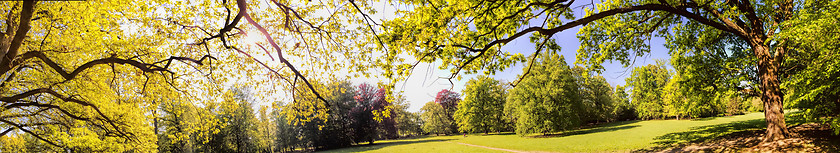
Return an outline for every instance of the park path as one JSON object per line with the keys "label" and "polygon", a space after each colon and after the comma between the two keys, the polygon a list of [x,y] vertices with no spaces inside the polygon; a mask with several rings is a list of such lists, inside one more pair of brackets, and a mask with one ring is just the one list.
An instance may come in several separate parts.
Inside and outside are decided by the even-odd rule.
{"label": "park path", "polygon": [[504,151],[516,153],[545,153],[547,152],[533,151],[527,151],[513,150],[509,149],[497,148],[485,146],[471,144],[458,142],[454,142],[463,145],[475,147],[477,147],[494,150]]}

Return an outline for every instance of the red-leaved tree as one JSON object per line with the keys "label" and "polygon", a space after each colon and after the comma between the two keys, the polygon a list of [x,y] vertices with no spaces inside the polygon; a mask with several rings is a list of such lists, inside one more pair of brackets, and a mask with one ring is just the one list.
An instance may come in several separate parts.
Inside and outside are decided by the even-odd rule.
{"label": "red-leaved tree", "polygon": [[383,117],[381,121],[374,120],[374,112],[385,112],[386,107],[391,105],[386,99],[386,91],[382,88],[378,88],[366,83],[358,86],[356,90],[357,92],[355,97],[356,105],[351,111],[352,122],[351,125],[353,128],[354,141],[358,143],[366,141],[373,143],[374,139],[378,138],[380,135],[389,138],[395,138],[397,131],[393,118],[393,114],[386,117]]}
{"label": "red-leaved tree", "polygon": [[[461,99],[460,100],[460,95],[456,92],[451,91],[446,89],[444,89],[439,92],[438,92],[436,97],[435,100],[436,103],[441,105],[444,109],[445,114],[448,120],[450,120],[454,121],[453,115],[457,109],[457,106]],[[452,122],[451,129],[453,129],[453,133],[457,132],[457,124],[454,122]]]}

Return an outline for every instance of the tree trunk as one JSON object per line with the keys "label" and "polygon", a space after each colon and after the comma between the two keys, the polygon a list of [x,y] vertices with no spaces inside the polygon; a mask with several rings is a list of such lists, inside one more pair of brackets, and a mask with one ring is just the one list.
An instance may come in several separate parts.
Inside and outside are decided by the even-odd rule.
{"label": "tree trunk", "polygon": [[765,118],[767,125],[766,134],[764,140],[765,142],[783,139],[788,135],[788,131],[786,127],[783,110],[783,104],[782,93],[780,89],[780,83],[778,71],[779,65],[779,61],[773,60],[781,58],[775,58],[770,56],[769,48],[760,41],[757,41],[756,45],[753,45],[755,54],[758,59],[758,65],[760,81],[762,90],[761,99],[764,103],[765,114]]}

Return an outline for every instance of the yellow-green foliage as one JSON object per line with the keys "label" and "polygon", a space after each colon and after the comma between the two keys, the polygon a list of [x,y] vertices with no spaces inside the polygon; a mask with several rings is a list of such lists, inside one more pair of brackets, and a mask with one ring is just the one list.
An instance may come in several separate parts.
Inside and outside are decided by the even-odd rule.
{"label": "yellow-green foliage", "polygon": [[517,86],[512,89],[508,95],[506,108],[507,112],[512,112],[516,119],[516,133],[520,135],[524,135],[532,133],[540,133],[545,134],[577,128],[581,123],[580,113],[583,108],[581,101],[579,90],[579,86],[573,76],[573,72],[565,62],[563,57],[554,52],[550,52],[541,56],[540,61],[531,61],[537,62],[530,66],[531,70],[530,75],[526,76]]}
{"label": "yellow-green foliage", "polygon": [[503,86],[499,81],[489,77],[483,76],[479,76],[475,79],[468,81],[464,90],[465,99],[458,103],[457,109],[453,117],[458,125],[459,131],[466,132],[483,132],[485,133],[505,130],[509,123],[505,119],[504,113],[503,113],[507,92]]}
{"label": "yellow-green foliage", "polygon": [[421,109],[421,118],[424,122],[422,127],[423,131],[432,134],[448,134],[453,130],[450,126],[454,121],[446,116],[444,108],[440,104],[430,101],[425,104]]}
{"label": "yellow-green foliage", "polygon": [[807,119],[830,124],[836,134],[840,134],[840,108],[839,104],[840,94],[840,59],[838,52],[840,48],[840,35],[838,29],[840,25],[840,1],[804,1],[803,9],[796,13],[794,19],[783,24],[790,27],[780,32],[775,39],[793,41],[798,42],[790,46],[797,50],[796,55],[801,58],[786,59],[785,64],[791,67],[796,67],[798,71],[790,75],[790,80],[783,83],[782,87],[788,90],[785,99],[787,105],[804,110]]}

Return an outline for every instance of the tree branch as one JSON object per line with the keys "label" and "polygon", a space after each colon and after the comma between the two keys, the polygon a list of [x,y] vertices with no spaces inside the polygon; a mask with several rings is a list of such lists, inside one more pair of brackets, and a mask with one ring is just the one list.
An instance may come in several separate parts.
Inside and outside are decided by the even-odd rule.
{"label": "tree branch", "polygon": [[[48,104],[43,104],[35,102],[18,103],[14,103],[24,98],[38,94],[48,94],[59,99],[66,102],[70,102],[74,103],[94,109],[100,117],[105,120],[106,123],[111,125],[121,136],[132,141],[132,137],[128,136],[133,134],[124,132],[116,125],[114,121],[107,116],[96,106],[91,103],[70,97],[62,95],[55,91],[47,88],[38,88],[40,89],[35,89],[22,93],[8,97],[0,97],[0,101],[7,102],[12,104],[4,106],[5,109],[16,108],[14,107],[32,106],[52,108],[58,109],[58,110],[74,119],[80,120],[91,121],[89,118],[86,118],[75,115],[63,109],[56,105]],[[108,129],[103,128],[104,131]],[[137,140],[135,137],[133,140]]]}
{"label": "tree branch", "polygon": [[0,74],[3,74],[10,70],[13,66],[9,64],[17,55],[24,39],[30,29],[30,24],[31,20],[34,10],[35,0],[31,1],[23,1],[23,6],[20,15],[19,21],[18,28],[11,42],[10,42],[8,50],[3,53],[0,57]]}
{"label": "tree branch", "polygon": [[61,146],[57,144],[56,143],[46,139],[33,132],[26,129],[22,126],[13,122],[8,121],[6,120],[0,119],[0,121],[13,126],[16,128],[20,129],[20,130],[33,136],[34,137],[54,146],[62,148],[64,146]]}
{"label": "tree branch", "polygon": [[237,5],[239,8],[242,15],[249,23],[259,30],[269,43],[276,51],[278,55],[278,59],[292,70],[295,74],[295,75],[300,77],[308,87],[316,96],[320,100],[325,103],[325,106],[329,109],[330,105],[325,98],[322,97],[320,93],[316,91],[316,90],[308,80],[308,79],[301,74],[283,55],[281,49],[265,28],[255,21],[247,12],[247,0],[237,0]]}
{"label": "tree branch", "polygon": [[12,127],[8,129],[7,129],[2,132],[0,132],[0,137],[5,136],[5,134],[6,134],[10,132],[16,128]]}
{"label": "tree branch", "polygon": [[479,54],[470,58],[459,66],[457,66],[457,69],[453,76],[457,75],[465,66],[483,55],[487,50],[487,49],[500,44],[505,44],[526,34],[533,32],[537,32],[544,35],[550,35],[581,25],[587,24],[603,18],[619,14],[645,10],[654,11],[664,11],[682,16],[723,31],[729,32],[743,37],[747,34],[741,30],[714,21],[697,14],[689,12],[686,10],[663,4],[645,4],[641,5],[617,8],[604,11],[579,19],[566,23],[557,27],[547,29],[543,27],[530,27],[513,34],[506,38],[495,40],[487,44],[482,48],[472,48],[466,47],[465,49],[476,52],[479,52]]}
{"label": "tree branch", "polygon": [[[85,70],[97,65],[108,64],[126,64],[134,67],[139,69],[144,72],[150,72],[163,71],[173,73],[168,70],[172,60],[187,61],[195,63],[199,65],[203,65],[202,62],[207,59],[215,59],[214,57],[207,55],[203,56],[200,60],[196,60],[191,58],[183,57],[172,56],[169,58],[152,64],[144,63],[135,60],[125,59],[115,57],[111,57],[93,60],[83,64],[75,69],[69,72],[53,61],[40,51],[29,51],[31,52],[24,53],[19,60],[15,60],[14,65],[19,64],[30,58],[37,57],[60,75],[66,80],[71,80],[79,74]],[[154,64],[166,62],[166,65],[162,67]]]}

